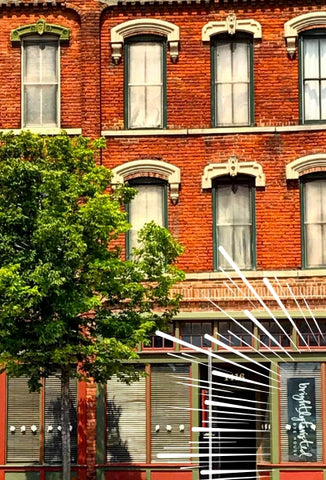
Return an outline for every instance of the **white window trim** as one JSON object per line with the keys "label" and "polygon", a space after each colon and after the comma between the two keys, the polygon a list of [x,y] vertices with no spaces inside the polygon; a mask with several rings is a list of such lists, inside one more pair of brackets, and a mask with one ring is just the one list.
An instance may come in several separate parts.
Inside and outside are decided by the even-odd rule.
{"label": "white window trim", "polygon": [[170,197],[173,204],[177,203],[179,196],[179,188],[181,181],[181,173],[180,168],[166,162],[149,159],[143,159],[141,160],[136,160],[125,163],[112,169],[113,175],[112,182],[112,186],[124,183],[128,177],[137,175],[139,177],[148,175],[149,172],[158,175],[159,177],[167,180],[170,188]]}
{"label": "white window trim", "polygon": [[166,36],[170,51],[170,56],[173,63],[177,62],[179,51],[179,46],[180,38],[179,27],[172,23],[166,21],[155,19],[148,19],[144,18],[144,19],[129,20],[116,26],[111,29],[111,38],[112,60],[116,65],[120,62],[122,55],[122,49],[126,38],[137,35],[146,34],[150,34]]}
{"label": "white window trim", "polygon": [[247,33],[252,34],[255,39],[262,39],[262,29],[261,24],[257,21],[253,19],[237,19],[235,14],[231,14],[223,21],[211,21],[204,25],[202,29],[202,42],[209,42],[212,36],[223,33],[227,33],[233,35],[239,32],[243,32]]}
{"label": "white window trim", "polygon": [[226,175],[235,176],[239,174],[249,175],[250,176],[255,177],[255,187],[265,187],[265,175],[262,167],[259,163],[255,162],[239,162],[235,156],[231,156],[226,163],[211,163],[205,167],[204,172],[202,176],[202,189],[208,189],[212,188],[212,181],[217,177],[225,176]]}
{"label": "white window trim", "polygon": [[[28,35],[22,38],[21,45],[21,123],[22,129],[27,130],[33,130],[37,132],[37,133],[41,133],[45,130],[49,129],[53,130],[57,129],[61,130],[60,126],[61,112],[61,61],[60,63],[61,56],[60,45],[60,41],[57,35],[53,36],[48,35],[40,36]],[[31,126],[25,125],[25,115],[24,92],[24,67],[25,45],[25,41],[34,40],[38,42],[47,41],[48,39],[52,41],[56,41],[57,43],[56,62],[57,60],[57,86],[58,84],[57,93],[56,105],[57,109],[56,122],[56,126],[31,125]]]}
{"label": "white window trim", "polygon": [[326,153],[321,154],[314,154],[298,158],[290,163],[286,167],[286,180],[294,180],[299,179],[299,177],[311,171],[311,169],[315,169],[326,170]]}
{"label": "white window trim", "polygon": [[300,32],[308,28],[313,27],[326,27],[326,12],[311,12],[309,13],[300,15],[288,21],[284,25],[284,36],[286,41],[287,51],[291,59],[293,58],[296,52],[296,48],[297,38]]}

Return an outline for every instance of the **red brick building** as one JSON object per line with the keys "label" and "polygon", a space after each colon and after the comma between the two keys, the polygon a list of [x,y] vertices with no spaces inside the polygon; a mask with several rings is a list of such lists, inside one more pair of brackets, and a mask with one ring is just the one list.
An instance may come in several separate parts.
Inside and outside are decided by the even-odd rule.
{"label": "red brick building", "polygon": [[[323,480],[326,474],[326,365],[325,361],[326,231],[326,7],[322,1],[239,0],[69,0],[1,0],[0,11],[0,129],[19,131],[24,128],[53,135],[63,129],[73,135],[104,136],[108,145],[100,161],[114,172],[113,182],[128,182],[138,188],[139,194],[128,208],[133,229],[125,240],[127,256],[135,242],[135,234],[144,221],[154,219],[169,229],[186,248],[179,264],[188,277],[177,289],[184,295],[181,311],[171,328],[176,337],[204,348],[210,347],[203,334],[208,333],[256,358],[247,343],[266,354],[259,360],[277,370],[285,355],[273,358],[273,354],[231,320],[232,316],[258,338],[264,336],[242,311],[249,307],[282,347],[290,351],[294,361],[281,379],[284,388],[275,396],[264,393],[244,395],[243,404],[270,402],[270,417],[251,423],[247,446],[237,442],[237,449],[251,448],[250,467],[268,472],[254,474],[253,478],[277,480]],[[199,468],[179,470],[192,465],[184,462],[166,463],[156,457],[166,447],[186,447],[197,438],[190,428],[203,423],[206,409],[201,406],[205,394],[201,384],[192,389],[176,379],[182,376],[208,381],[205,366],[166,355],[180,353],[184,348],[154,337],[152,345],[141,348],[140,368],[145,368],[150,376],[128,388],[111,380],[105,388],[87,385],[72,386],[73,478],[107,480],[199,480]],[[10,380],[0,377],[3,407],[0,414],[0,480],[53,480],[59,478],[60,423],[54,408],[58,395],[58,380],[49,379],[41,395],[36,394],[26,403],[26,386],[21,379]],[[316,430],[309,455],[296,452],[286,430],[290,406],[286,391],[289,378],[312,378]],[[248,287],[234,273],[218,252],[218,246],[223,245],[284,328],[281,332]],[[268,278],[303,334],[303,340],[261,279]],[[267,346],[280,350],[266,337]],[[212,301],[228,313],[230,317],[216,308]],[[230,468],[230,461],[224,461],[222,468]],[[240,338],[231,337],[230,329]]]}

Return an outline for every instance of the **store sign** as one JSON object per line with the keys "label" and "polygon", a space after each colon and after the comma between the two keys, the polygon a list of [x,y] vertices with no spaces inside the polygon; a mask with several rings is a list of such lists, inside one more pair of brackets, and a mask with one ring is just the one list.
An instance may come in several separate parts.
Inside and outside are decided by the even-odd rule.
{"label": "store sign", "polygon": [[288,378],[287,383],[288,415],[288,423],[286,427],[288,432],[289,461],[302,462],[310,462],[317,461],[316,414],[315,378]]}

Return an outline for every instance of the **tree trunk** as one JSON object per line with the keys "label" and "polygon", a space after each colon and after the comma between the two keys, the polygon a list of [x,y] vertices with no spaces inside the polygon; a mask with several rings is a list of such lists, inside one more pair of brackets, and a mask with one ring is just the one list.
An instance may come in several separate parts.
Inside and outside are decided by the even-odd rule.
{"label": "tree trunk", "polygon": [[62,480],[70,480],[71,476],[71,454],[70,433],[69,410],[69,370],[64,368],[63,368],[61,372],[61,421],[62,431],[61,429],[62,437]]}

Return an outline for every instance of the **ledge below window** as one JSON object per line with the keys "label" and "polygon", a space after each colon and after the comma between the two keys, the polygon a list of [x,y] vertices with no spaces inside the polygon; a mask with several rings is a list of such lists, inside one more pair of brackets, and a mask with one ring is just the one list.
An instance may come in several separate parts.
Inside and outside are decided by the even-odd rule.
{"label": "ledge below window", "polygon": [[63,132],[67,133],[69,135],[81,135],[82,133],[82,129],[80,128],[66,128],[68,129],[60,128],[34,128],[30,127],[32,128],[14,129],[0,129],[0,132],[5,134],[11,132],[17,135],[24,131],[29,131],[32,133],[43,135],[57,135]]}
{"label": "ledge below window", "polygon": [[[243,275],[248,279],[273,278],[288,278],[321,277],[326,277],[326,269],[321,268],[319,269],[288,270],[275,270],[271,271],[267,270],[250,270],[248,271],[242,270]],[[202,272],[186,273],[186,277],[185,280],[213,280],[224,279],[227,277],[224,273],[215,271],[217,272]],[[227,270],[226,272],[230,278],[239,278],[238,274],[232,270]]]}
{"label": "ledge below window", "polygon": [[269,133],[297,132],[322,131],[326,130],[326,124],[311,124],[307,125],[297,125],[275,126],[267,126],[251,127],[247,126],[241,127],[222,127],[206,128],[165,129],[152,129],[108,130],[102,130],[101,135],[105,137],[129,137],[152,136],[175,136],[198,135],[205,135],[246,134]]}

